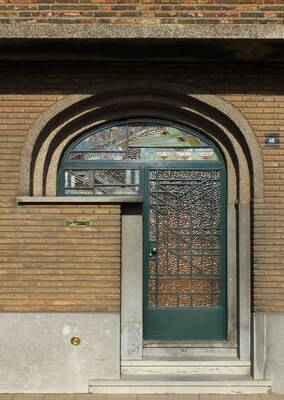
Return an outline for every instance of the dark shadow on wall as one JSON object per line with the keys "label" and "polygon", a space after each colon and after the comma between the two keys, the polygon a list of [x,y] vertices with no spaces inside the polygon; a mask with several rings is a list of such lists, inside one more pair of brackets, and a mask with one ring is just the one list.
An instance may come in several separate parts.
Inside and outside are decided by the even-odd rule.
{"label": "dark shadow on wall", "polygon": [[282,40],[222,39],[172,39],[168,40],[162,39],[139,39],[95,40],[85,39],[53,40],[1,39],[0,44],[0,70],[1,76],[6,78],[0,80],[0,94],[72,94],[78,91],[82,93],[89,93],[88,88],[95,83],[111,79],[159,79],[190,83],[195,87],[195,94],[207,93],[218,94],[234,94],[246,93],[271,94],[284,93],[284,78],[283,74],[284,54],[284,44]]}

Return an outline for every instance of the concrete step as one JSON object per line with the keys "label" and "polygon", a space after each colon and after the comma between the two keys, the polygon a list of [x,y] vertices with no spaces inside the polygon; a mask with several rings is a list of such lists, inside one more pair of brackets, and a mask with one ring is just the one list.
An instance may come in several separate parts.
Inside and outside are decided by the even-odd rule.
{"label": "concrete step", "polygon": [[155,374],[162,375],[219,375],[217,374],[226,375],[250,375],[250,361],[230,360],[160,360],[150,359],[152,360],[122,361],[121,366],[121,373],[124,375],[151,375]]}
{"label": "concrete step", "polygon": [[249,377],[239,376],[232,376],[230,377],[218,375],[189,377],[173,375],[156,375],[150,377],[146,375],[134,376],[122,376],[120,380],[91,380],[89,383],[89,392],[99,394],[120,394],[124,395],[129,394],[262,394],[269,393],[271,389],[271,382],[264,380],[254,380]]}
{"label": "concrete step", "polygon": [[147,342],[144,342],[143,347],[143,358],[150,358],[157,357],[168,358],[187,357],[187,358],[204,356],[207,357],[233,357],[237,358],[237,347],[231,347],[213,346],[215,347],[205,346],[203,348],[201,343],[199,348],[196,344],[193,348],[187,343],[167,343],[167,346],[164,344],[156,342],[151,343]]}

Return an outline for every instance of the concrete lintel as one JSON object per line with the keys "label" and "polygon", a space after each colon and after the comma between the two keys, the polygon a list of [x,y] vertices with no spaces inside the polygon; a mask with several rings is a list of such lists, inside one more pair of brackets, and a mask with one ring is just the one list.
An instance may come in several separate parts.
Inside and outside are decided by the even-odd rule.
{"label": "concrete lintel", "polygon": [[168,24],[153,26],[154,25],[123,24],[119,25],[103,24],[79,24],[35,23],[31,24],[24,23],[4,24],[0,25],[0,39],[75,39],[73,38],[82,39],[284,39],[284,26],[279,24],[275,25],[250,25],[246,24],[238,25],[213,25],[211,24],[197,25]]}
{"label": "concrete lintel", "polygon": [[37,197],[29,196],[23,196],[17,197],[17,204],[42,204],[63,203],[111,203],[109,204],[118,203],[118,204],[125,203],[139,203],[143,202],[143,196],[133,196],[96,196],[98,197],[90,196],[91,197],[85,196],[54,196],[50,197],[36,196]]}

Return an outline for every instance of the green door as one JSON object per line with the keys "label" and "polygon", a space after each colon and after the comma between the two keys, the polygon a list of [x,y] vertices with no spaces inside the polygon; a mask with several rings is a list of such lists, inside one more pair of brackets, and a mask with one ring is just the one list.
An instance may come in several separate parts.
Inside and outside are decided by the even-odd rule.
{"label": "green door", "polygon": [[226,220],[226,174],[225,164],[221,153],[208,137],[187,126],[177,125],[168,121],[136,119],[116,122],[91,130],[75,140],[65,151],[61,160],[58,177],[58,193],[62,195],[78,196],[110,197],[115,196],[116,200],[121,196],[134,197],[143,197],[144,213],[144,340],[226,340]]}
{"label": "green door", "polygon": [[224,166],[214,167],[207,162],[192,166],[183,162],[167,166],[166,161],[162,167],[154,165],[146,168],[145,177],[144,220],[144,340],[189,340],[202,341],[226,339],[226,283],[225,224],[226,207],[225,170]]}

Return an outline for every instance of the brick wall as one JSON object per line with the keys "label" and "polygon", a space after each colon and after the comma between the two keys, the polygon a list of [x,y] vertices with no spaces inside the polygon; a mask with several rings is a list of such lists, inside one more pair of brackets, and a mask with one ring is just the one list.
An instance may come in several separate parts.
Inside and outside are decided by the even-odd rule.
{"label": "brick wall", "polygon": [[[115,71],[106,66],[84,66],[84,74],[79,74],[75,66],[28,68],[18,67],[0,68],[0,73],[7,78],[0,83],[0,279],[0,311],[63,310],[119,310],[119,264],[120,218],[119,208],[112,206],[93,207],[51,206],[16,206],[19,177],[19,156],[29,128],[43,110],[58,99],[98,79],[105,80],[110,73],[113,79],[118,78],[127,71],[129,77],[142,74],[136,67],[127,68],[116,66]],[[254,231],[254,304],[257,311],[284,311],[284,183],[283,179],[284,165],[284,81],[281,67],[264,66],[260,69],[244,69],[240,66],[220,65],[201,66],[192,64],[185,67],[149,66],[150,75],[174,80],[178,76],[180,82],[197,82],[200,90],[221,96],[243,112],[255,131],[263,152],[265,179],[265,202],[255,206]],[[77,218],[91,220],[90,228],[65,228],[64,220]],[[265,145],[264,135],[271,132],[279,133],[281,142],[277,148]],[[143,76],[147,75],[148,68],[144,65]]]}
{"label": "brick wall", "polygon": [[[284,167],[284,97],[280,82],[280,87],[276,89],[274,94],[244,95],[226,96],[231,102],[243,112],[248,119],[258,138],[262,148],[264,167],[264,193],[265,191],[264,203],[255,204],[254,239],[254,303],[256,311],[284,311],[284,194],[284,183],[283,179]],[[265,144],[265,134],[278,133],[280,136],[280,145],[273,148]]]}
{"label": "brick wall", "polygon": [[235,24],[282,24],[284,19],[284,0],[157,0],[32,0],[0,0],[0,22],[13,23],[11,22],[44,23],[50,22],[57,23],[84,23],[137,24]]}
{"label": "brick wall", "polygon": [[[0,311],[119,311],[120,301],[119,283],[120,279],[120,207],[103,205],[87,206],[29,206],[9,207],[9,203],[1,208],[0,223],[0,261],[1,265],[0,278]],[[89,220],[89,227],[65,227],[65,220]]]}
{"label": "brick wall", "polygon": [[[16,205],[19,179],[19,160],[23,144],[28,130],[39,114],[61,96],[53,95],[1,94],[0,99],[0,296],[0,311],[119,311],[120,303],[120,207],[116,205],[86,205],[82,206],[70,205],[63,206],[49,205]],[[66,227],[65,220],[83,220],[91,222],[88,227]],[[26,91],[21,84],[18,91]]]}

